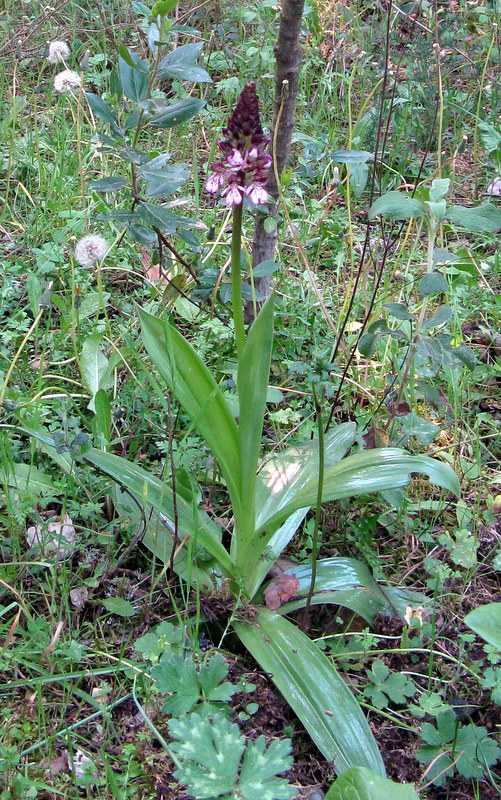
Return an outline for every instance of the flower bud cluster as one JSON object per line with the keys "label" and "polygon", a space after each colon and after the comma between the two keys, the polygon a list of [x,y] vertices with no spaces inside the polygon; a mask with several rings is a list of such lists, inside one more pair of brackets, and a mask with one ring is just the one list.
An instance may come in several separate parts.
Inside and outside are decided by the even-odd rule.
{"label": "flower bud cluster", "polygon": [[264,136],[260,122],[258,101],[255,84],[249,82],[243,90],[227,127],[223,129],[224,139],[218,140],[218,146],[225,160],[211,164],[210,169],[212,173],[206,183],[206,190],[210,193],[220,193],[228,206],[240,205],[246,195],[255,204],[265,203],[269,196],[265,188],[272,159],[266,151],[270,138]]}

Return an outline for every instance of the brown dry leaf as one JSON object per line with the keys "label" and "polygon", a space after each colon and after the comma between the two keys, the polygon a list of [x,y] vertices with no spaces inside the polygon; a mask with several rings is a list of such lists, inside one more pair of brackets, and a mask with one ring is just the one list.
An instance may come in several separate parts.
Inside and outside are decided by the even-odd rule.
{"label": "brown dry leaf", "polygon": [[49,774],[52,775],[62,772],[68,771],[69,765],[68,750],[63,750],[60,755],[55,756],[54,758],[49,761],[45,763]]}
{"label": "brown dry leaf", "polygon": [[150,252],[145,249],[141,247],[138,247],[139,251],[141,255],[141,259],[142,265],[145,270],[148,269],[152,261],[152,257]]}
{"label": "brown dry leaf", "polygon": [[397,417],[406,415],[410,413],[411,409],[408,403],[405,401],[400,400],[400,401],[388,404],[388,411],[393,414]]}
{"label": "brown dry leaf", "polygon": [[365,443],[365,449],[367,450],[384,447],[387,447],[389,443],[389,438],[387,434],[384,430],[376,428],[375,426],[371,426],[366,433],[362,437]]}
{"label": "brown dry leaf", "polygon": [[166,273],[165,271],[161,270],[160,265],[157,263],[151,266],[146,272],[146,276],[148,280],[152,282],[169,283],[172,277],[170,273]]}
{"label": "brown dry leaf", "polygon": [[70,600],[73,606],[79,611],[84,607],[88,599],[89,595],[89,589],[85,586],[81,586],[70,590],[69,594]]}
{"label": "brown dry leaf", "polygon": [[268,586],[265,591],[265,602],[268,609],[273,610],[277,610],[284,603],[290,600],[292,597],[297,596],[297,592],[299,585],[299,581],[296,576],[288,574],[283,574],[276,577]]}

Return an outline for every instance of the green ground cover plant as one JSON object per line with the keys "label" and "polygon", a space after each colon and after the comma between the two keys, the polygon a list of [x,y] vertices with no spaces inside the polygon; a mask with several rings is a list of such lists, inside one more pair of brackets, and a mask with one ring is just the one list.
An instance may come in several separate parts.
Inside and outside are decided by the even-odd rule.
{"label": "green ground cover plant", "polygon": [[[208,798],[373,797],[417,798],[495,797],[500,789],[499,496],[496,383],[499,379],[499,85],[499,4],[299,4],[303,57],[290,162],[277,177],[278,215],[270,210],[266,178],[276,167],[272,121],[274,50],[281,8],[274,3],[107,3],[6,6],[0,17],[1,90],[6,111],[0,127],[1,236],[0,341],[0,661],[3,726],[0,735],[0,797]],[[253,230],[258,219],[279,234],[276,257],[252,267]],[[272,289],[268,300],[254,282],[270,276]]]}

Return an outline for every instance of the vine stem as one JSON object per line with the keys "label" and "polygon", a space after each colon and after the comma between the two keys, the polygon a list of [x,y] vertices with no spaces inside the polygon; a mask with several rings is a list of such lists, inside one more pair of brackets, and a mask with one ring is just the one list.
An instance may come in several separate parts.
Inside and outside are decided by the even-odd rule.
{"label": "vine stem", "polygon": [[241,263],[240,265],[242,230],[243,198],[241,203],[233,207],[233,221],[232,234],[231,257],[231,275],[232,297],[232,305],[237,353],[238,358],[240,359],[245,345],[245,335],[241,277]]}

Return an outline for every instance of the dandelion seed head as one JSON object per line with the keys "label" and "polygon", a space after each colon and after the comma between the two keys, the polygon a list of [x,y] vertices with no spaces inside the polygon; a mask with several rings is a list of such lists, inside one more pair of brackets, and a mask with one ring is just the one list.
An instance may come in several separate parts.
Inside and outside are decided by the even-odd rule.
{"label": "dandelion seed head", "polygon": [[56,64],[54,63],[62,62],[69,57],[70,53],[70,49],[67,43],[63,41],[51,41],[48,45],[48,53],[46,59],[49,63]]}
{"label": "dandelion seed head", "polygon": [[82,83],[81,77],[77,72],[70,70],[63,70],[54,77],[54,88],[57,93],[65,93],[69,92],[73,89],[77,89],[81,87]]}
{"label": "dandelion seed head", "polygon": [[101,261],[108,251],[108,244],[105,238],[99,235],[91,234],[85,236],[77,242],[74,252],[75,259],[81,266],[88,267],[92,266]]}

